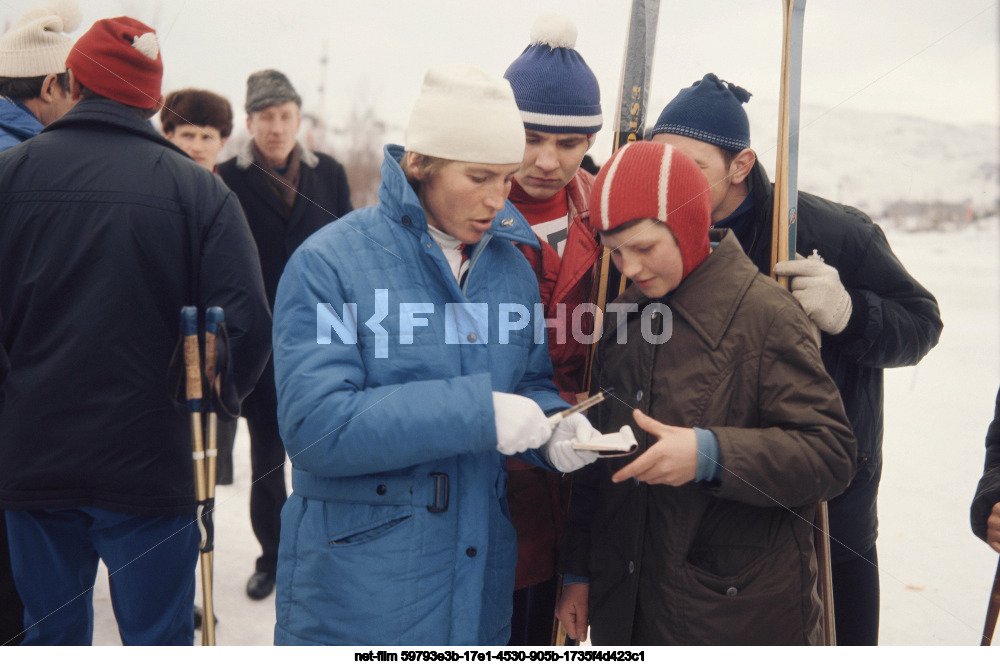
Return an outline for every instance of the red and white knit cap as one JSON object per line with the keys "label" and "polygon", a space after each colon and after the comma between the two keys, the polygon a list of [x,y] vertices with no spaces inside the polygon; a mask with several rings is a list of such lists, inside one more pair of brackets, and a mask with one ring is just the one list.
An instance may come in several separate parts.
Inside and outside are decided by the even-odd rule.
{"label": "red and white knit cap", "polygon": [[132,17],[122,17],[98,20],[86,33],[79,38],[67,57],[66,64],[78,81],[97,94],[130,106],[145,109],[157,106],[162,98],[161,91],[163,65],[155,30]]}
{"label": "red and white knit cap", "polygon": [[600,169],[591,192],[589,225],[596,231],[610,231],[632,220],[653,219],[662,222],[672,231],[679,247],[683,263],[683,279],[707,257],[710,251],[708,232],[711,222],[711,198],[708,180],[701,170],[690,158],[666,144],[641,141],[625,145]]}

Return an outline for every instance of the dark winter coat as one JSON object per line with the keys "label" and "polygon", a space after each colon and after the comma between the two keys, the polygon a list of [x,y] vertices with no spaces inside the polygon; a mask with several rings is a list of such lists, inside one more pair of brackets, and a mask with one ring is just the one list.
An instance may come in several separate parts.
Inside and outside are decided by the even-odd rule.
{"label": "dark winter coat", "polygon": [[[594,644],[816,644],[821,638],[821,607],[816,589],[817,571],[812,526],[816,503],[840,494],[854,472],[855,444],[835,386],[823,368],[810,321],[793,297],[749,263],[731,233],[727,235],[706,260],[661,301],[650,301],[634,286],[615,302],[638,305],[622,324],[612,312],[599,346],[594,386],[615,393],[596,410],[596,426],[605,433],[630,424],[644,452],[656,440],[635,425],[631,411],[637,408],[669,426],[709,428],[718,439],[722,474],[719,483],[687,483],[681,487],[609,480],[633,457],[604,459],[576,473],[563,559],[563,572],[588,576],[591,634]],[[666,313],[650,316],[653,303],[666,304]],[[660,344],[649,341],[661,333],[670,337]],[[626,342],[618,343],[623,324]]]}
{"label": "dark winter coat", "polygon": [[6,509],[59,508],[86,505],[142,515],[175,515],[194,511],[189,417],[172,402],[166,375],[180,334],[179,311],[185,305],[224,307],[232,348],[234,377],[228,405],[233,409],[255,383],[267,359],[270,319],[252,238],[235,196],[219,180],[162,137],[130,109],[111,100],[84,100],[35,138],[0,154],[0,506]]}
{"label": "dark winter coat", "polygon": [[1000,393],[998,393],[996,403],[994,419],[989,426],[986,437],[986,455],[983,475],[979,482],[971,508],[970,514],[972,529],[976,536],[985,541],[987,530],[987,521],[994,505],[1000,501]]}
{"label": "dark winter coat", "polygon": [[[852,298],[853,312],[846,329],[836,336],[822,334],[821,351],[824,365],[838,387],[858,444],[857,471],[845,493],[829,502],[832,559],[835,564],[864,553],[875,545],[877,534],[877,494],[882,468],[883,416],[883,369],[917,364],[938,342],[943,326],[935,297],[911,276],[892,251],[884,234],[863,212],[801,191],[798,197],[797,252],[808,257],[816,249],[828,265],[838,268],[841,281]],[[753,200],[753,229],[739,239],[743,249],[764,275],[770,272],[773,187],[758,160],[748,180]]]}
{"label": "dark winter coat", "polygon": [[[345,170],[341,164],[328,155],[302,148],[298,195],[289,213],[268,182],[269,175],[262,169],[254,166],[249,142],[241,154],[219,165],[216,172],[239,199],[256,243],[269,306],[273,309],[277,286],[289,257],[300,244],[317,230],[351,211],[350,192]],[[264,422],[276,422],[276,402],[273,361],[269,359],[258,384],[243,403],[242,415]]]}
{"label": "dark winter coat", "polygon": [[[582,303],[592,302],[595,271],[601,251],[598,241],[588,226],[589,214],[588,201],[595,177],[581,168],[565,188],[571,222],[562,258],[550,244],[542,241],[538,247],[527,244],[517,244],[535,271],[546,318],[566,321],[566,336],[562,341],[553,329],[548,330],[549,353],[553,364],[554,380],[563,398],[572,404],[576,403],[576,394],[583,390],[586,359],[589,347],[576,340],[572,333],[572,319],[575,308]],[[518,533],[518,565],[516,575],[516,589],[547,581],[557,573],[558,552],[571,489],[570,476],[546,471],[514,458],[508,458],[508,498],[512,520]],[[565,305],[564,314],[559,318],[556,309],[559,304]],[[592,333],[592,326],[581,332]]]}

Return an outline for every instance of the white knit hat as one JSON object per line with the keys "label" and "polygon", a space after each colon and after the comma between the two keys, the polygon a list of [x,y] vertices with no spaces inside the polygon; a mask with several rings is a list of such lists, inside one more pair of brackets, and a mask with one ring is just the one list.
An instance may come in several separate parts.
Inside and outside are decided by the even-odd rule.
{"label": "white knit hat", "polygon": [[50,0],[47,6],[27,10],[0,39],[0,76],[14,78],[26,78],[66,72],[65,61],[75,41],[66,34],[78,28],[82,19],[82,13],[74,0]]}
{"label": "white knit hat", "polygon": [[490,164],[521,163],[525,148],[525,129],[510,84],[503,78],[491,75],[471,65],[455,63],[429,68],[425,75],[421,92],[413,108],[409,121],[406,138],[406,150],[423,155],[459,161]]}

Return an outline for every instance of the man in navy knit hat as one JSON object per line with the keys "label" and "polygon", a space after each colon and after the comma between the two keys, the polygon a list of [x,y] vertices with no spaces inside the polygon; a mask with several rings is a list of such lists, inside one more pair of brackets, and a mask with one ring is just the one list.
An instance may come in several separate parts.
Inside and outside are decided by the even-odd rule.
{"label": "man in navy knit hat", "polygon": [[[800,191],[798,199],[797,250],[810,259],[779,262],[774,272],[791,277],[791,291],[821,332],[823,363],[838,387],[857,440],[857,472],[845,493],[829,502],[830,529],[837,642],[842,645],[876,645],[878,640],[879,588],[876,546],[877,526],[877,493],[882,464],[883,406],[883,368],[915,365],[938,341],[943,325],[935,298],[909,274],[892,251],[881,229],[859,210]],[[663,109],[652,131],[654,141],[671,145],[693,158],[710,182],[713,228],[731,229],[749,257],[765,275],[770,272],[773,186],[750,146],[749,122],[743,106],[750,98],[749,92],[710,73],[681,92]]]}
{"label": "man in navy knit hat", "polygon": [[[541,241],[541,250],[518,245],[536,271],[546,318],[556,322],[547,329],[555,382],[563,398],[572,404],[583,389],[587,347],[580,339],[593,332],[593,316],[582,315],[580,335],[573,335],[574,313],[581,304],[593,302],[595,267],[601,251],[596,236],[587,226],[588,200],[594,177],[579,166],[603,124],[597,79],[575,48],[577,29],[568,18],[555,14],[539,15],[531,31],[529,46],[511,63],[504,76],[510,83],[526,129],[526,147],[522,165],[514,178],[509,199],[526,218]],[[508,458],[510,512],[519,537],[511,645],[549,645],[557,590],[556,565],[569,492],[569,480],[512,458]]]}

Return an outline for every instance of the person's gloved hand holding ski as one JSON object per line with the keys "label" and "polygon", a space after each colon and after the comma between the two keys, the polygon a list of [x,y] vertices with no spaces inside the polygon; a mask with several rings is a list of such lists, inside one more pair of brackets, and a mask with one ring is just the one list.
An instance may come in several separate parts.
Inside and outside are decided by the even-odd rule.
{"label": "person's gloved hand holding ski", "polygon": [[795,261],[782,261],[775,264],[774,273],[781,276],[790,276],[791,293],[800,303],[807,314],[820,330],[834,336],[846,328],[853,310],[852,299],[842,283],[837,269],[829,265],[815,252],[807,258],[797,254]]}

